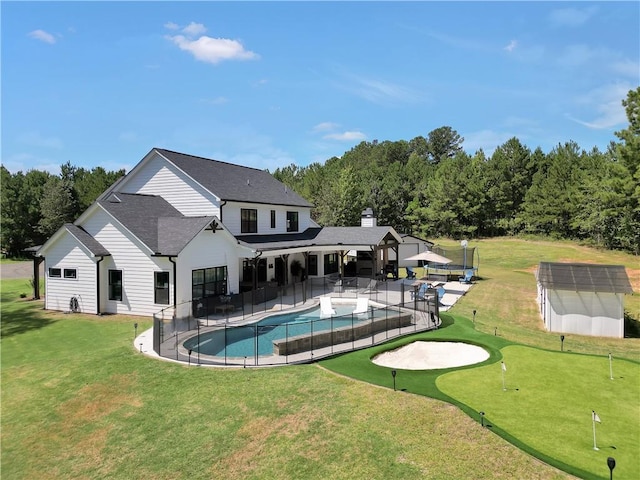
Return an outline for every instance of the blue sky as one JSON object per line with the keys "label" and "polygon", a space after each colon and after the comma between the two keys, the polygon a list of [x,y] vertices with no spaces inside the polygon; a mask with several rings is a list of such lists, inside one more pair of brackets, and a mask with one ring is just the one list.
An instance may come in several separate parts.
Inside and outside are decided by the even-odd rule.
{"label": "blue sky", "polygon": [[2,31],[2,164],[12,172],[36,169],[59,173],[59,166],[67,162],[83,168],[130,169],[154,146],[260,168],[274,169],[294,163],[303,166],[341,155],[364,140],[408,140],[442,126],[450,126],[465,138],[463,146],[470,154],[481,148],[488,154],[515,135],[530,149],[540,147],[546,152],[571,139],[587,150],[597,145],[602,151],[628,123],[620,100],[640,84],[640,7],[638,2],[413,2],[401,3],[371,2],[1,2]]}

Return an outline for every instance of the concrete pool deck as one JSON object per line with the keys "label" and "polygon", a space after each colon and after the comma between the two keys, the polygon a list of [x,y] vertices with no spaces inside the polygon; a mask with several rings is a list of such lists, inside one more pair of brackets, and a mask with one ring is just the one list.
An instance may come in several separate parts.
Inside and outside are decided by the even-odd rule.
{"label": "concrete pool deck", "polygon": [[[404,302],[410,305],[412,288],[415,284],[415,280],[400,279],[395,281],[391,280],[381,283],[378,290],[365,295],[346,292],[335,296],[341,298],[354,298],[364,296],[368,296],[372,302],[376,302],[376,298],[381,303],[392,305],[397,305]],[[250,323],[254,323],[263,318],[275,314],[307,309],[319,304],[320,295],[307,300],[304,304],[298,303],[294,308],[293,303],[277,303],[272,308],[254,315],[248,318],[241,315],[232,315],[218,319],[205,320],[200,324],[204,327],[237,326]],[[443,283],[445,291],[440,304],[440,311],[448,311],[473,285],[456,281]],[[140,352],[151,357],[183,364],[187,362],[158,355],[153,348],[153,329],[148,329],[136,337],[134,341],[134,348]],[[327,352],[317,351],[317,357],[324,356],[339,352],[335,349]],[[301,356],[299,361],[294,355],[288,358],[286,363],[297,363],[303,360]],[[360,341],[363,347],[367,345],[367,341]],[[213,365],[200,364],[200,366],[217,366]],[[309,361],[309,354],[303,357]],[[187,336],[193,336],[193,331]],[[406,335],[412,332],[407,330]]]}

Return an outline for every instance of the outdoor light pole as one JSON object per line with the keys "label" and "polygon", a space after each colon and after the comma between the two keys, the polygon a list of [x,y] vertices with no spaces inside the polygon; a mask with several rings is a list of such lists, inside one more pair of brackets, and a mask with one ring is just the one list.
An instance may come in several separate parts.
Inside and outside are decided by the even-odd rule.
{"label": "outdoor light pole", "polygon": [[189,350],[188,353],[188,364],[190,367],[191,361],[192,350]]}
{"label": "outdoor light pole", "polygon": [[142,349],[143,343],[140,343],[139,345],[140,349],[140,353],[142,353]]}
{"label": "outdoor light pole", "polygon": [[136,323],[138,322],[134,323],[134,339],[137,338],[137,331],[138,323]]}
{"label": "outdoor light pole", "polygon": [[616,462],[614,458],[612,457],[608,457],[607,460],[607,464],[609,468],[610,472],[610,480],[612,480],[612,472],[616,465]]}
{"label": "outdoor light pole", "polygon": [[485,413],[484,411],[480,411],[479,414],[480,414],[481,422],[481,426],[484,427],[484,417]]}
{"label": "outdoor light pole", "polygon": [[475,325],[475,320],[477,311],[474,309],[472,313],[473,313],[473,322]]}
{"label": "outdoor light pole", "polygon": [[565,337],[566,336],[562,335],[560,336],[561,342],[561,350],[563,353],[563,344]]}
{"label": "outdoor light pole", "polygon": [[396,377],[397,371],[392,369],[391,374],[393,378],[393,386],[395,392],[396,390]]}

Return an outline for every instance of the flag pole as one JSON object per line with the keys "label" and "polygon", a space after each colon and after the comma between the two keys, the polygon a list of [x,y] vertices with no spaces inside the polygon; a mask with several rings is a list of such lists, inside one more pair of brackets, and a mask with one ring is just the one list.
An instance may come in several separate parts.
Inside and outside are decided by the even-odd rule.
{"label": "flag pole", "polygon": [[612,362],[612,355],[610,352],[608,355],[609,359],[610,375],[610,379],[613,380]]}

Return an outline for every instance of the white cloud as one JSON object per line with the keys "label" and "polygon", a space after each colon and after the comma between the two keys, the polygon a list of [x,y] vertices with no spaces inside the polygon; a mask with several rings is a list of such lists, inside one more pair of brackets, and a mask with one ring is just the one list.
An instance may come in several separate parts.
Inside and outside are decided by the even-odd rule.
{"label": "white cloud", "polygon": [[510,52],[514,51],[518,45],[518,42],[515,40],[511,40],[508,45],[503,48],[505,51]]}
{"label": "white cloud", "polygon": [[51,34],[43,30],[38,29],[33,31],[29,33],[29,37],[42,41],[46,43],[52,44],[56,43],[56,38]]}
{"label": "white cloud", "polygon": [[548,17],[551,24],[556,27],[577,27],[583,25],[598,12],[598,6],[591,6],[585,9],[571,8],[565,8],[553,10]]}
{"label": "white cloud", "polygon": [[52,149],[59,149],[63,148],[63,141],[56,137],[47,137],[42,135],[38,132],[28,132],[18,136],[17,140],[21,143],[27,145],[34,147]]}
{"label": "white cloud", "polygon": [[206,27],[202,24],[193,22],[191,22],[188,26],[182,29],[182,30],[184,34],[190,37],[194,37],[203,34],[207,31]]}
{"label": "white cloud", "polygon": [[235,40],[219,38],[213,38],[206,36],[202,36],[196,40],[191,40],[182,35],[176,35],[167,37],[182,50],[189,52],[198,60],[208,63],[216,64],[226,60],[252,60],[260,57],[252,51],[245,50],[242,44]]}
{"label": "white cloud", "polygon": [[323,122],[314,126],[313,129],[314,132],[319,132],[330,131],[334,130],[339,127],[339,124],[331,122]]}
{"label": "white cloud", "polygon": [[625,82],[601,87],[593,90],[584,95],[577,97],[576,102],[577,107],[586,112],[581,115],[583,117],[591,117],[591,120],[584,120],[572,114],[566,114],[567,118],[591,129],[609,129],[625,123],[627,120],[626,113],[622,104],[622,100],[626,98],[631,86]]}
{"label": "white cloud", "polygon": [[348,78],[355,84],[342,87],[348,91],[373,103],[380,104],[411,103],[423,101],[424,97],[421,93],[410,88],[395,83],[366,78],[354,75],[348,75]]}
{"label": "white cloud", "polygon": [[[217,38],[201,35],[206,32],[206,28],[203,24],[192,22],[181,30],[184,35],[166,36],[166,38],[170,40],[182,50],[189,52],[198,60],[208,63],[216,64],[226,60],[251,60],[259,58],[259,55],[251,51],[245,49],[240,41],[222,38]],[[169,22],[164,26],[169,29],[176,30],[181,28],[173,22]]]}
{"label": "white cloud", "polygon": [[326,139],[342,141],[353,141],[364,140],[367,138],[365,134],[361,132],[357,131],[347,131],[340,133],[334,133],[326,135],[322,138]]}

